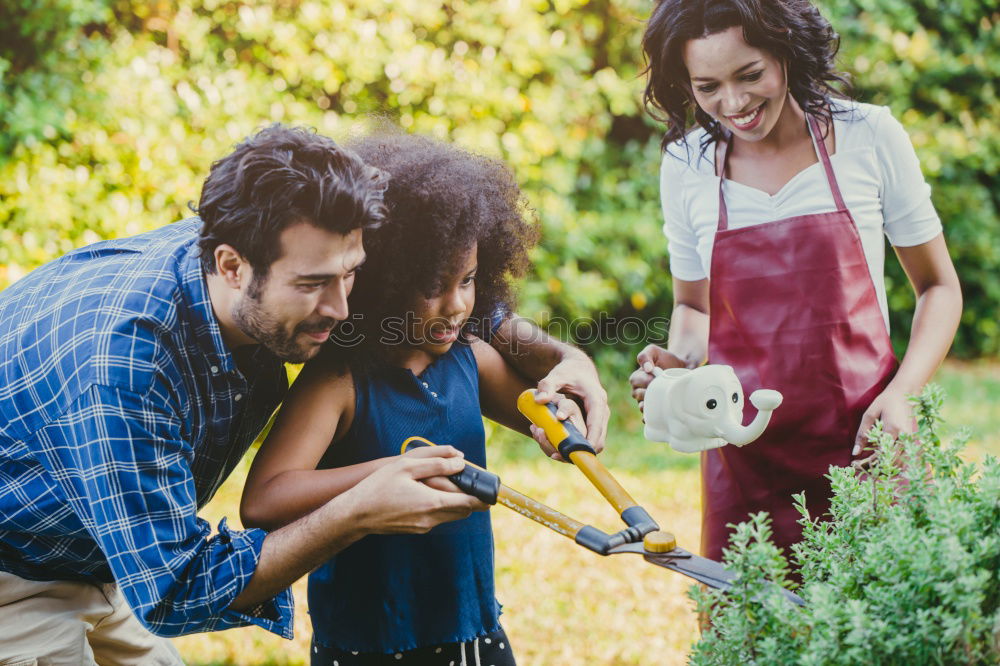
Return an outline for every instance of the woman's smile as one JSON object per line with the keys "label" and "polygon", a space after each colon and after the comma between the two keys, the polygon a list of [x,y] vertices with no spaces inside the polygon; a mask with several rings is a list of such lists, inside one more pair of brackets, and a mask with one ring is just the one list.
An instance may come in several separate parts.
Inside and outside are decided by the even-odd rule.
{"label": "woman's smile", "polygon": [[724,116],[735,129],[742,131],[751,131],[760,125],[764,116],[763,112],[766,101],[749,112],[738,116]]}

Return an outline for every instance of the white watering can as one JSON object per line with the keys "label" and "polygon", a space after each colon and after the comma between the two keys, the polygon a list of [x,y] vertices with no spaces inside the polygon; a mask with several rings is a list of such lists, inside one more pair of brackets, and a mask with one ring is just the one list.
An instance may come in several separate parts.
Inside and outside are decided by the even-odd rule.
{"label": "white watering can", "polygon": [[691,453],[722,447],[728,442],[743,447],[760,437],[769,422],[772,412],[781,404],[783,397],[778,391],[766,389],[754,391],[750,396],[750,401],[759,411],[749,426],[742,426],[744,401],[743,387],[730,365],[705,365],[692,370],[676,368],[666,370],[653,368],[654,378],[647,387],[644,399],[645,437],[652,441],[669,443],[676,451]]}

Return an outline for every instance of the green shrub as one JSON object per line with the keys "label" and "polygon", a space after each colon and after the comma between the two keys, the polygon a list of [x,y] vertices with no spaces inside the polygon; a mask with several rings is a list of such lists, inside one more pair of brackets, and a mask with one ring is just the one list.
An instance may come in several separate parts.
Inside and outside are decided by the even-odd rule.
{"label": "green shrub", "polygon": [[771,583],[788,584],[788,560],[769,542],[770,530],[765,513],[739,526],[724,557],[739,579],[731,592],[692,592],[699,608],[711,618],[711,625],[693,649],[692,665],[753,664],[861,665],[992,664],[1000,663],[1000,461],[988,457],[980,470],[957,457],[967,437],[961,436],[952,444],[944,444],[939,437],[941,390],[931,386],[916,400],[919,432],[901,437],[903,455],[897,457],[891,437],[874,430],[876,461],[866,476],[850,468],[831,468],[834,495],[829,521],[810,516],[802,496],[795,498],[805,527],[803,540],[792,549],[803,582],[797,591],[807,602],[802,608],[786,602]]}

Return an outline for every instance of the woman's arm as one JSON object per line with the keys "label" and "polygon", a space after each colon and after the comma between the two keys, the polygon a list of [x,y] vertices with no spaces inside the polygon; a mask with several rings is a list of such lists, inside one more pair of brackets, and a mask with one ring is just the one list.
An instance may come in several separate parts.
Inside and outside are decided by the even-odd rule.
{"label": "woman's arm", "polygon": [[949,350],[959,323],[962,309],[962,297],[959,279],[949,255],[943,235],[939,234],[928,242],[910,247],[894,247],[896,253],[909,279],[917,298],[908,345],[898,371],[887,387],[872,403],[864,414],[856,439],[853,455],[858,456],[867,440],[866,434],[877,418],[881,420],[885,431],[894,435],[913,428],[911,408],[906,396],[918,394],[940,365]]}
{"label": "woman's arm", "polygon": [[[473,338],[471,345],[478,366],[482,414],[511,429],[534,438],[538,441],[546,455],[558,460],[562,459],[544,437],[540,439],[533,426],[529,422],[516,408],[517,397],[525,390],[533,388],[531,384],[515,371],[495,349],[483,341]],[[558,410],[556,416],[561,420],[572,418],[574,423],[585,436],[587,432],[579,407],[575,402],[556,393],[555,398]],[[603,450],[603,444],[592,443],[598,453]]]}
{"label": "woman's arm", "polygon": [[653,377],[652,370],[654,366],[665,369],[679,367],[694,368],[706,362],[708,351],[709,315],[709,280],[686,281],[673,278],[674,305],[669,328],[667,349],[651,343],[637,356],[638,369],[629,377],[633,397],[639,402],[641,410],[646,388]]}
{"label": "woman's arm", "polygon": [[393,458],[385,458],[336,469],[317,470],[316,466],[332,442],[346,431],[353,418],[355,391],[350,373],[338,375],[322,369],[316,364],[307,364],[291,388],[265,441],[256,455],[245,485],[240,508],[241,519],[244,525],[272,530],[288,524],[308,514],[355,485]]}

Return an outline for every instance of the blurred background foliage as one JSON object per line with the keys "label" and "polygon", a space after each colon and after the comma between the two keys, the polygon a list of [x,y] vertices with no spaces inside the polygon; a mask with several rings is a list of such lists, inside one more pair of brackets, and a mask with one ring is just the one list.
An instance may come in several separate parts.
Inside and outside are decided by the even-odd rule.
{"label": "blurred background foliage", "polygon": [[[310,125],[337,138],[359,130],[371,114],[386,114],[408,130],[428,133],[504,159],[512,165],[543,225],[544,237],[522,291],[521,312],[553,325],[576,318],[637,317],[662,341],[672,299],[658,200],[659,138],[663,129],[643,114],[640,39],[650,0],[455,0],[270,0],[0,0],[0,290],[46,260],[86,243],[154,228],[186,216],[211,163],[246,135],[272,121]],[[932,189],[964,287],[967,306],[953,353],[967,358],[1000,354],[1000,221],[998,215],[1000,4],[993,0],[820,0],[819,5],[843,36],[841,67],[854,75],[859,100],[890,106],[909,131]],[[524,664],[647,664],[680,665],[697,630],[683,578],[625,560],[599,559],[511,513],[497,511],[497,585],[510,612],[503,618]],[[559,325],[553,332],[582,341],[599,360],[614,411],[605,460],[627,487],[689,547],[698,543],[698,460],[646,442],[625,381],[645,336],[632,327],[630,341],[608,346],[594,341],[594,327]],[[490,426],[491,461],[510,484],[582,520],[609,528],[614,517],[580,476],[539,458],[532,442]],[[252,628],[177,640],[191,664],[302,664],[308,660],[308,617],[301,580],[294,644]],[[938,376],[954,399],[949,419],[980,434],[969,454],[975,458],[1000,451],[998,364],[950,362]],[[896,344],[904,345],[914,299],[905,277],[890,253],[887,282]],[[213,522],[235,512],[249,457],[202,514]]]}
{"label": "blurred background foliage", "polygon": [[[187,215],[211,162],[256,128],[271,121],[310,125],[337,138],[356,130],[372,114],[388,115],[409,131],[429,133],[504,159],[513,167],[543,225],[544,237],[522,292],[521,312],[545,323],[597,317],[666,317],[672,301],[658,199],[659,137],[663,129],[643,114],[640,37],[649,9],[648,0],[451,0],[281,0],[277,1],[177,0],[0,0],[0,289],[41,263],[78,245],[160,226]],[[933,192],[966,292],[966,312],[953,353],[967,357],[1000,353],[999,150],[1000,10],[997,0],[824,0],[818,3],[842,35],[841,66],[854,76],[859,100],[890,106],[910,133]],[[895,259],[888,259],[888,288],[896,344],[904,346],[914,297]],[[576,338],[613,368],[627,369],[644,336],[611,347],[594,341],[594,328],[560,326],[554,333]]]}

